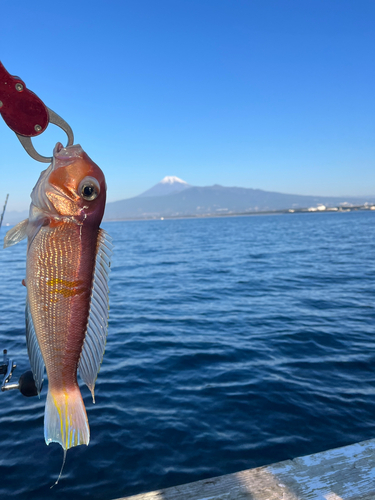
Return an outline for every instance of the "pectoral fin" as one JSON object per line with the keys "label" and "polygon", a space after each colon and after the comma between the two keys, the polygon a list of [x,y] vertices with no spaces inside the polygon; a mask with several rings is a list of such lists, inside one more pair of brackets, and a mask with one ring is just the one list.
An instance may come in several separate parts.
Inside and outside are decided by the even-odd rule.
{"label": "pectoral fin", "polygon": [[29,221],[29,219],[26,219],[20,222],[6,233],[4,240],[4,248],[14,245],[18,243],[27,237],[27,229]]}
{"label": "pectoral fin", "polygon": [[35,238],[42,226],[48,224],[48,218],[41,216],[32,221],[28,219],[23,220],[6,233],[4,240],[4,248],[14,245],[18,243],[27,237],[29,238],[29,246]]}

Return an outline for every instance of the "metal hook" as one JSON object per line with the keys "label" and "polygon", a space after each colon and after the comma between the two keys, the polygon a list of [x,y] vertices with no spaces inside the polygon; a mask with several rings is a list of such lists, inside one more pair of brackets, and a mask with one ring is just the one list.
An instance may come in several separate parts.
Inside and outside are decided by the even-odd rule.
{"label": "metal hook", "polygon": [[[57,126],[62,129],[66,133],[68,138],[68,142],[66,147],[73,145],[74,141],[74,137],[73,132],[71,128],[68,123],[64,120],[57,114],[49,108],[47,107],[48,112],[49,116],[49,122]],[[17,137],[28,154],[34,159],[40,162],[47,163],[51,163],[53,158],[40,155],[35,149],[30,137],[24,136],[16,133]]]}

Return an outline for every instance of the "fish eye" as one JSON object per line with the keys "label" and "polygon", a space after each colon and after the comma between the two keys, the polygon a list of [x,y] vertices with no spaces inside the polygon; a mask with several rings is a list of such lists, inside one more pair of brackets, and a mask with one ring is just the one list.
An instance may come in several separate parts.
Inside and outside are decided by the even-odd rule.
{"label": "fish eye", "polygon": [[85,200],[88,201],[92,201],[97,198],[100,192],[100,187],[98,182],[95,178],[91,177],[86,177],[86,178],[82,180],[79,186],[78,191],[79,195]]}

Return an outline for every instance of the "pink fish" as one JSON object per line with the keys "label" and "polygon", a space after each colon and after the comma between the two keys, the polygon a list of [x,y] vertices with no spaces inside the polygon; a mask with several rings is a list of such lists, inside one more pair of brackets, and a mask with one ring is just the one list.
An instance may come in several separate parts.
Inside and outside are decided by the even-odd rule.
{"label": "pink fish", "polygon": [[29,218],[21,222],[8,232],[4,241],[4,247],[11,246],[28,237],[26,276],[25,282],[27,289],[26,316],[26,336],[29,357],[38,393],[41,389],[45,365],[49,384],[45,410],[44,431],[46,443],[57,442],[66,450],[74,446],[89,443],[90,433],[86,411],[77,380],[77,371],[90,390],[94,399],[94,386],[103,356],[106,342],[108,315],[108,280],[111,250],[110,237],[99,227],[104,213],[106,197],[106,183],[102,171],[87,155],[78,144],[64,148],[59,142],[54,149],[52,164],[42,173],[32,192]]}

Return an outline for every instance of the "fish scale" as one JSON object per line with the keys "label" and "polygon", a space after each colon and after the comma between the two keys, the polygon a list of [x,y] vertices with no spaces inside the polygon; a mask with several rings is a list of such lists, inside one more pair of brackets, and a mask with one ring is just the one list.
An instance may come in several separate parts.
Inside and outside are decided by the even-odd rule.
{"label": "fish scale", "polygon": [[[29,252],[26,281],[32,317],[37,318],[38,324],[34,319],[34,325],[46,367],[50,388],[77,386],[77,369],[84,339],[89,312],[91,288],[96,248],[86,242],[77,225],[63,223],[55,228],[43,227],[37,235]],[[64,282],[69,283],[82,283],[79,288],[69,289],[64,286]],[[43,279],[37,281],[33,279],[36,273],[42,275]],[[45,310],[41,315],[39,308],[40,303],[44,304]]]}

